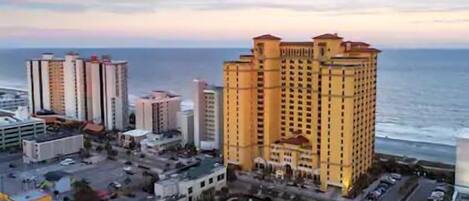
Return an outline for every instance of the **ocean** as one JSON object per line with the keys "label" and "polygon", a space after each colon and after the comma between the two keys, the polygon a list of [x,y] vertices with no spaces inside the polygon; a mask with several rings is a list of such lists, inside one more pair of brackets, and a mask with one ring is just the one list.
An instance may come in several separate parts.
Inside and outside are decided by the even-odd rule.
{"label": "ocean", "polygon": [[[379,56],[378,67],[377,106],[376,135],[383,139],[394,139],[435,144],[454,149],[455,141],[455,136],[462,132],[469,132],[469,50],[435,49],[384,49]],[[68,49],[0,49],[0,87],[25,88],[26,84],[25,60],[30,58],[39,57],[44,52],[51,52],[62,58],[66,52],[74,51],[83,56],[109,54],[115,59],[129,60],[129,90],[131,102],[139,96],[156,89],[169,90],[182,95],[185,100],[184,104],[190,107],[193,87],[191,82],[195,78],[205,79],[214,84],[222,85],[222,67],[223,61],[236,59],[239,55],[249,53],[249,49],[154,49],[81,49],[72,48]],[[389,146],[382,145],[383,149],[393,152]]]}

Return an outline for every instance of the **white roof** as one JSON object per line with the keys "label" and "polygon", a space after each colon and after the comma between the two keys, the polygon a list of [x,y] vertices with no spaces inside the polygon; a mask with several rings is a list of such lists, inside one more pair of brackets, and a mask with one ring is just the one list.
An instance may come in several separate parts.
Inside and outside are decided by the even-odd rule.
{"label": "white roof", "polygon": [[136,129],[135,130],[131,130],[124,133],[122,134],[127,135],[134,137],[141,137],[151,133],[152,132],[148,130]]}
{"label": "white roof", "polygon": [[468,139],[469,141],[469,128],[464,128],[466,129],[462,129],[457,135],[457,138],[464,139]]}

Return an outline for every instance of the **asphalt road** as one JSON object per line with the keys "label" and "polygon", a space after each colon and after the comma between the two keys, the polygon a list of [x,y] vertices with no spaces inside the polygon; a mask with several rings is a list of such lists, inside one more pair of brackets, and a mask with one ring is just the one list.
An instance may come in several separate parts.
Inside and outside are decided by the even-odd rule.
{"label": "asphalt road", "polygon": [[410,201],[427,201],[427,199],[431,194],[437,185],[436,181],[432,180],[424,179],[425,178],[420,178],[419,181],[419,185],[415,191],[411,195],[407,200]]}

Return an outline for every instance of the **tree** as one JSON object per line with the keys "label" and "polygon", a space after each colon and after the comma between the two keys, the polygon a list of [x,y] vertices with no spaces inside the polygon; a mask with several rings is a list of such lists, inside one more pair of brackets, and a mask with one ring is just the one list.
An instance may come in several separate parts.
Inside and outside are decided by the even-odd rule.
{"label": "tree", "polygon": [[86,138],[84,142],[84,148],[89,152],[92,148],[92,144],[90,139],[88,138]]}
{"label": "tree", "polygon": [[73,183],[73,188],[74,192],[73,197],[74,197],[74,201],[100,201],[100,199],[97,193],[90,187],[88,182],[85,180],[80,180]]}

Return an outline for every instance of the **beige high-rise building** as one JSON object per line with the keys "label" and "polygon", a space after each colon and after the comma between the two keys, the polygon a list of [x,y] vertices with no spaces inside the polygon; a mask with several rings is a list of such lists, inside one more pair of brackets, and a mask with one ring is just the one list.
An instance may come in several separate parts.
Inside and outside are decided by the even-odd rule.
{"label": "beige high-rise building", "polygon": [[155,134],[158,134],[178,129],[178,114],[180,110],[180,106],[181,100],[180,96],[164,91],[153,91],[151,95],[139,98],[136,103],[136,129],[147,130],[151,131]]}
{"label": "beige high-rise building", "polygon": [[103,124],[109,131],[114,129],[121,130],[126,129],[128,125],[127,61],[117,61],[111,60],[109,56],[103,56],[102,60],[94,56],[89,59],[80,58],[78,54],[74,53],[67,54],[64,59],[55,57],[50,53],[44,53],[40,59],[34,59],[26,61],[29,93],[30,112],[34,114],[44,112],[52,112],[56,114],[63,115],[69,118],[81,121],[92,121],[98,124]]}
{"label": "beige high-rise building", "polygon": [[345,41],[336,34],[324,34],[305,42],[283,42],[280,38],[270,35],[255,36],[251,55],[241,55],[239,60],[225,62],[224,67],[224,155],[225,163],[236,165],[247,171],[259,168],[273,169],[278,176],[309,177],[320,182],[322,191],[329,186],[341,187],[344,195],[350,190],[354,182],[371,167],[374,149],[376,86],[376,71],[378,50],[363,42]]}
{"label": "beige high-rise building", "polygon": [[223,87],[209,85],[203,80],[194,80],[195,85],[194,108],[194,141],[196,148],[204,150],[221,150],[223,147]]}

